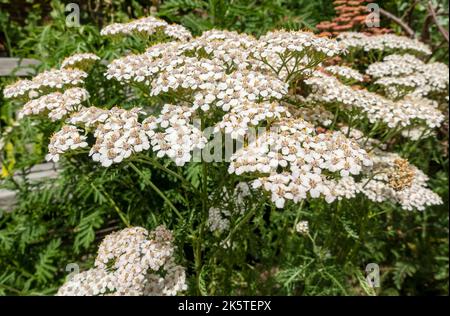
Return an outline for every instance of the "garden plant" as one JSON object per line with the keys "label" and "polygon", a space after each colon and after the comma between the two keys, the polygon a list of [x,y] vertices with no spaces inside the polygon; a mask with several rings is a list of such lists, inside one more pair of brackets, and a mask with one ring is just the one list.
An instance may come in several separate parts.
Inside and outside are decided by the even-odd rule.
{"label": "garden plant", "polygon": [[[17,204],[0,216],[0,294],[19,295],[39,294],[50,295],[383,295],[448,294],[448,130],[449,70],[430,34],[427,41],[401,35],[386,27],[381,33],[347,28],[331,35],[274,23],[260,32],[235,22],[203,19],[199,27],[193,27],[193,19],[175,14],[176,0],[161,4],[159,18],[152,11],[135,18],[118,18],[121,22],[107,23],[100,29],[90,25],[73,31],[75,47],[61,46],[48,64],[43,60],[37,75],[18,80],[9,78],[3,89],[0,118],[9,126],[1,131],[3,187],[16,191]],[[45,160],[56,164],[58,177],[33,183],[25,177],[30,167]],[[65,28],[62,10],[54,1],[55,24],[47,29],[50,34],[40,52],[45,54]],[[376,282],[367,277],[368,267],[375,267],[380,274]]]}

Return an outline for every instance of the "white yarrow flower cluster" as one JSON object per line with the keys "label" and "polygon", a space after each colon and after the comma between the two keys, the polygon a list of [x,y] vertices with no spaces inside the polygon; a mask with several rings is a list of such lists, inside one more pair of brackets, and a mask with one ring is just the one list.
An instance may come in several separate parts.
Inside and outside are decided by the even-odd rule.
{"label": "white yarrow flower cluster", "polygon": [[296,229],[297,233],[304,235],[308,234],[309,232],[309,222],[307,221],[299,221],[296,225]]}
{"label": "white yarrow flower cluster", "polygon": [[37,75],[31,80],[21,80],[9,86],[5,87],[3,91],[5,98],[16,98],[23,97],[31,99],[38,97],[40,95],[56,90],[72,86],[82,85],[88,74],[82,70],[76,69],[52,69],[54,70],[45,71]]}
{"label": "white yarrow flower cluster", "polygon": [[419,54],[430,55],[431,53],[429,46],[416,39],[412,39],[407,37],[390,34],[376,35],[370,36],[363,33],[355,32],[343,32],[338,35],[337,39],[339,43],[349,50],[363,50],[367,52],[372,50],[383,51],[401,51],[418,53]]}
{"label": "white yarrow flower cluster", "polygon": [[371,161],[366,152],[360,148],[355,142],[346,138],[339,132],[316,134],[312,125],[301,119],[283,119],[274,125],[272,131],[258,137],[246,147],[238,150],[231,157],[231,161],[228,171],[239,175],[245,173],[268,174],[256,179],[252,184],[255,189],[260,187],[271,193],[271,198],[278,208],[283,208],[287,199],[296,202],[307,198],[307,193],[313,198],[319,198],[322,194],[329,203],[337,198],[330,189],[327,176],[322,171],[336,173],[342,177],[359,174],[364,166],[371,166]]}
{"label": "white yarrow flower cluster", "polygon": [[227,112],[231,109],[246,101],[258,101],[274,99],[281,99],[287,92],[287,85],[281,81],[273,77],[256,72],[250,71],[237,71],[216,79],[216,83],[207,83],[203,86],[204,90],[195,94],[194,108],[200,108],[206,112],[213,104]]}
{"label": "white yarrow flower cluster", "polygon": [[132,54],[115,59],[107,66],[107,71],[105,75],[107,79],[114,79],[123,83],[128,83],[132,82],[137,83],[145,83],[146,85],[150,85],[150,83],[158,73],[162,71],[166,68],[172,68],[184,61],[179,56],[184,52],[180,50],[181,44],[178,42],[168,42],[164,43],[156,44],[148,48],[145,53],[136,55]]}
{"label": "white yarrow flower cluster", "polygon": [[252,48],[256,46],[257,40],[252,36],[245,34],[240,34],[236,32],[221,30],[209,30],[202,33],[202,35],[188,42],[182,44],[179,48],[180,52],[187,53],[194,53],[198,56],[205,53],[212,59],[218,60],[228,69],[233,69],[244,70],[249,68],[253,63],[250,56]]}
{"label": "white yarrow flower cluster", "polygon": [[[366,149],[371,149],[370,156],[374,165],[370,168],[364,168],[362,172],[362,177],[357,183],[353,178],[349,178],[343,182],[344,178],[339,181],[338,190],[347,187],[348,193],[347,198],[355,197],[356,194],[361,193],[373,202],[381,203],[387,201],[394,203],[398,203],[402,209],[409,210],[423,210],[429,206],[442,204],[442,199],[427,187],[428,178],[423,172],[396,153],[391,153],[384,150],[385,146],[375,139],[368,138],[360,131],[356,129],[351,129],[349,136],[360,144],[360,146]],[[348,133],[348,127],[345,126],[340,129],[345,133]]]}
{"label": "white yarrow flower cluster", "polygon": [[389,153],[376,149],[372,155],[374,161],[373,176],[369,178],[363,178],[360,182],[360,190],[366,197],[375,202],[391,201],[393,203],[398,203],[402,209],[409,210],[423,210],[429,206],[442,204],[443,202],[441,198],[427,187],[428,177],[420,170],[403,159],[397,153]]}
{"label": "white yarrow flower cluster", "polygon": [[[185,271],[183,267],[176,265],[173,255],[174,250],[172,233],[163,226],[160,226],[150,233],[142,227],[127,228],[121,231],[106,236],[99,248],[94,268],[76,275],[65,283],[58,291],[57,296],[74,296],[109,295],[119,296],[124,295],[138,296],[157,295],[175,295],[187,289]],[[163,277],[158,273],[161,269],[166,272]]]}
{"label": "white yarrow flower cluster", "polygon": [[358,72],[358,71],[346,66],[342,66],[334,65],[333,66],[329,66],[324,68],[324,70],[332,74],[344,79],[348,80],[361,82],[365,80],[362,74]]}
{"label": "white yarrow flower cluster", "polygon": [[181,294],[179,293],[187,290],[186,275],[185,268],[182,266],[176,264],[173,258],[169,258],[169,259],[163,267],[163,269],[165,272],[165,277],[158,274],[149,274],[147,277],[147,281],[144,288],[144,295],[149,296],[175,296]]}
{"label": "white yarrow flower cluster", "polygon": [[[167,156],[174,161],[177,166],[182,166],[191,160],[192,156],[191,152],[196,149],[201,149],[205,147],[207,141],[200,129],[190,123],[190,118],[192,114],[192,109],[185,107],[166,104],[161,111],[161,115],[155,119],[147,119],[142,123],[148,126],[146,133],[151,139],[152,149],[157,153],[157,157],[161,158]],[[158,126],[164,130],[162,132],[154,131]]]}
{"label": "white yarrow flower cluster", "polygon": [[335,199],[339,200],[346,199],[350,199],[355,198],[360,191],[360,185],[352,176],[341,177],[341,178],[337,180],[325,180],[326,185],[329,189],[330,193],[329,192],[330,197],[327,198],[331,201]]}
{"label": "white yarrow flower cluster", "polygon": [[126,82],[132,80],[138,82],[145,82],[151,85],[151,95],[155,96],[173,91],[186,90],[193,91],[193,108],[208,111],[213,105],[227,111],[241,103],[247,101],[269,100],[270,98],[281,99],[287,92],[287,84],[272,76],[249,70],[235,71],[228,75],[222,64],[219,60],[201,59],[179,55],[169,57],[165,56],[158,59],[152,57],[139,55],[126,57],[118,62],[113,62],[108,68],[107,77]]}
{"label": "white yarrow flower cluster", "polygon": [[93,107],[83,107],[78,111],[71,114],[67,121],[71,124],[87,128],[95,127],[104,122],[108,119],[109,115],[109,110],[103,109],[97,107],[91,106]]}
{"label": "white yarrow flower cluster", "polygon": [[430,63],[426,64],[419,59],[411,55],[394,55],[385,56],[382,62],[375,63],[370,65],[366,72],[373,77],[376,78],[375,83],[385,88],[386,94],[392,98],[397,98],[409,93],[414,96],[426,96],[433,93],[439,93],[448,95],[449,79],[449,71],[448,66],[442,63]]}
{"label": "white yarrow flower cluster", "polygon": [[70,150],[74,150],[87,147],[86,136],[80,134],[80,131],[75,126],[69,125],[65,125],[51,137],[50,142],[48,146],[48,153],[46,156],[46,160],[48,161],[59,162],[60,155]]}
{"label": "white yarrow flower cluster", "polygon": [[119,284],[114,276],[103,269],[97,269],[93,268],[76,274],[62,286],[61,286],[56,295],[57,296],[92,296],[109,295],[115,291],[115,289],[119,287]]}
{"label": "white yarrow flower cluster", "polygon": [[312,92],[307,98],[309,102],[316,102],[328,104],[332,104],[337,103],[349,110],[357,108],[365,114],[371,123],[379,121],[386,123],[388,127],[393,128],[399,125],[406,127],[411,125],[417,120],[424,123],[431,128],[438,126],[443,119],[443,115],[437,108],[434,102],[425,102],[416,98],[406,98],[397,102],[385,98],[380,95],[368,91],[364,89],[355,89],[342,83],[336,78],[317,71],[312,78],[305,80],[306,84],[312,87]]}
{"label": "white yarrow flower cluster", "polygon": [[21,119],[26,116],[36,115],[40,115],[42,114],[48,116],[53,121],[57,121],[80,108],[82,103],[89,98],[89,93],[83,88],[75,87],[65,90],[63,93],[59,92],[54,92],[29,101],[22,107],[18,113],[18,119]]}
{"label": "white yarrow flower cluster", "polygon": [[119,163],[137,153],[152,149],[159,158],[167,156],[180,166],[192,160],[192,151],[204,148],[207,142],[199,128],[191,124],[191,116],[193,112],[191,108],[166,104],[163,108],[160,115],[156,117],[148,116],[141,123],[138,116],[146,114],[139,108],[134,108],[128,111],[117,107],[107,110],[94,107],[83,107],[68,118],[67,122],[81,127],[87,130],[92,130],[96,141],[89,153],[93,160],[100,162],[104,168]]}
{"label": "white yarrow flower cluster", "polygon": [[435,133],[431,130],[427,128],[423,127],[412,127],[414,128],[407,129],[402,131],[402,136],[409,139],[413,141],[416,141],[430,137],[435,135]]}
{"label": "white yarrow flower cluster", "polygon": [[259,40],[259,46],[254,50],[261,53],[261,57],[265,57],[271,53],[275,53],[282,54],[288,51],[302,53],[308,50],[323,54],[326,56],[331,57],[338,55],[344,52],[343,46],[335,40],[330,39],[323,37],[318,37],[311,32],[278,30],[270,32],[262,36]]}
{"label": "white yarrow flower cluster", "polygon": [[140,108],[135,108],[129,111],[115,107],[109,111],[108,116],[104,123],[98,125],[94,133],[96,138],[96,142],[90,151],[90,155],[94,161],[100,162],[104,167],[108,167],[115,163],[119,163],[125,159],[130,157],[133,153],[141,152],[150,148],[150,142],[138,119],[138,115],[143,113]]}
{"label": "white yarrow flower cluster", "polygon": [[212,207],[209,209],[207,223],[209,228],[211,232],[217,232],[221,233],[229,229],[230,225],[230,220],[227,218],[231,216],[231,214],[228,210],[215,207]]}
{"label": "white yarrow flower cluster", "polygon": [[440,127],[445,119],[445,115],[439,110],[437,102],[430,99],[414,96],[408,95],[397,102],[398,107],[406,113],[411,117],[417,120],[424,122],[429,129]]}
{"label": "white yarrow flower cluster", "polygon": [[387,77],[388,76],[396,77],[413,74],[421,69],[425,65],[424,62],[417,57],[413,55],[409,54],[394,54],[383,57],[383,61],[373,63],[369,65],[366,71],[367,74],[375,78]]}
{"label": "white yarrow flower cluster", "polygon": [[222,129],[225,134],[230,134],[232,139],[236,139],[240,137],[243,137],[248,134],[250,126],[256,127],[262,122],[279,120],[284,117],[290,117],[291,115],[286,107],[283,106],[276,102],[264,102],[258,103],[247,101],[243,101],[243,102],[232,108],[231,111],[225,114],[222,119],[215,127],[214,131],[217,132]]}
{"label": "white yarrow flower cluster", "polygon": [[288,81],[295,78],[295,75],[309,76],[314,68],[322,61],[329,57],[336,56],[345,52],[345,49],[335,40],[322,37],[316,37],[313,33],[300,31],[288,31],[283,30],[270,32],[262,36],[251,50],[252,54],[254,67],[264,72],[270,72],[285,81]]}
{"label": "white yarrow flower cluster", "polygon": [[80,54],[75,54],[64,59],[62,63],[61,64],[61,68],[76,68],[84,70],[88,70],[96,61],[100,60],[100,57],[92,53],[78,53]]}
{"label": "white yarrow flower cluster", "polygon": [[108,25],[101,30],[100,34],[104,36],[127,36],[127,35],[143,33],[149,36],[154,34],[159,31],[161,31],[167,36],[178,40],[185,41],[191,38],[191,33],[187,29],[180,25],[171,25],[163,20],[150,16],[131,21],[132,22],[127,23],[115,23]]}

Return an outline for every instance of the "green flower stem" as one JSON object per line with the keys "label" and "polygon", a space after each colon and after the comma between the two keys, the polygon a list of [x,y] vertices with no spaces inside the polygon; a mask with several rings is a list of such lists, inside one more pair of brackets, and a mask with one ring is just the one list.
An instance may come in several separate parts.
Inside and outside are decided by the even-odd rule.
{"label": "green flower stem", "polygon": [[[183,219],[183,217],[179,211],[172,203],[162,191],[149,179],[145,180],[145,181],[161,198],[165,201],[178,217],[179,219]],[[132,163],[130,163],[130,165],[144,180],[145,178],[141,171]]]}
{"label": "green flower stem", "polygon": [[298,223],[301,215],[304,204],[304,200],[303,199],[300,203],[300,205],[297,211],[297,214],[296,219],[295,219],[293,228],[294,230],[295,231],[297,223]]}
{"label": "green flower stem", "polygon": [[428,131],[426,128],[425,128],[420,135],[417,141],[414,142],[410,147],[409,143],[406,147],[407,156],[409,156],[415,151],[419,144],[422,140],[422,139]]}
{"label": "green flower stem", "polygon": [[133,159],[135,161],[147,164],[150,164],[159,169],[173,176],[182,182],[182,184],[191,189],[196,193],[200,192],[187,180],[179,174],[176,172],[166,167],[160,163],[155,159],[147,156],[141,156],[141,158]]}
{"label": "green flower stem", "polygon": [[[106,191],[102,190],[101,192],[107,199],[111,205],[118,214],[122,221],[127,227],[131,227],[130,223],[127,217],[120,209],[115,202],[111,197]],[[93,185],[92,182],[91,185]]]}
{"label": "green flower stem", "polygon": [[362,220],[360,222],[359,232],[359,236],[360,238],[355,242],[354,246],[350,251],[348,256],[350,263],[354,259],[357,253],[361,246],[365,244],[366,230],[367,225],[370,219],[370,215],[368,209],[368,204],[363,202],[360,208],[363,212],[362,216]]}
{"label": "green flower stem", "polygon": [[348,138],[350,136],[351,130],[352,129],[355,116],[354,114],[354,110],[353,107],[350,113],[351,117],[350,115],[350,121],[349,119],[348,126],[346,136]]}
{"label": "green flower stem", "polygon": [[335,129],[339,114],[340,108],[339,106],[336,106],[336,111],[335,109],[334,117],[333,121],[331,125],[332,128]]}
{"label": "green flower stem", "polygon": [[258,206],[253,208],[248,212],[245,215],[233,228],[227,236],[223,241],[224,244],[228,243],[234,235],[243,225],[247,223],[254,214],[259,207],[259,204]]}
{"label": "green flower stem", "polygon": [[367,143],[371,137],[375,134],[378,129],[379,123],[379,121],[377,121],[372,127],[367,135],[365,140],[363,144],[363,147],[366,147]]}
{"label": "green flower stem", "polygon": [[[194,260],[196,273],[196,277],[197,293],[200,294],[200,275],[203,267],[202,262],[202,249],[203,237],[206,219],[208,211],[208,190],[207,186],[208,172],[208,167],[206,162],[202,159],[201,163],[202,167],[202,173],[201,182],[202,190],[201,194],[202,200],[202,211],[200,215],[200,225],[199,225],[197,237],[194,238]],[[203,115],[201,115],[201,130],[204,130],[205,126],[205,119]]]}
{"label": "green flower stem", "polygon": [[337,234],[334,233],[335,228],[336,229],[338,217],[339,217],[342,209],[342,200],[338,200],[336,204],[336,208],[335,212],[332,212],[331,217],[331,221],[330,230],[327,238],[326,239],[326,244],[325,242],[326,248],[328,248],[329,249],[331,245],[335,242]]}

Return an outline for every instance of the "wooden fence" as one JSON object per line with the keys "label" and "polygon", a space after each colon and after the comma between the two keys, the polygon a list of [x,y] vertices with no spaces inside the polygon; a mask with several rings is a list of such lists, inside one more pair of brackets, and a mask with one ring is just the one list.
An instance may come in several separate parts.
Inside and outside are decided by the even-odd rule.
{"label": "wooden fence", "polygon": [[[38,60],[33,59],[13,58],[0,58],[0,76],[30,76],[36,74],[36,67],[40,64]],[[46,178],[55,178],[57,175],[57,166],[52,163],[44,163],[33,166],[26,174],[17,173],[13,176],[15,181],[20,182],[24,180],[32,182],[42,180]],[[16,201],[16,191],[5,189],[0,189],[0,210],[2,209],[8,211],[12,209]]]}

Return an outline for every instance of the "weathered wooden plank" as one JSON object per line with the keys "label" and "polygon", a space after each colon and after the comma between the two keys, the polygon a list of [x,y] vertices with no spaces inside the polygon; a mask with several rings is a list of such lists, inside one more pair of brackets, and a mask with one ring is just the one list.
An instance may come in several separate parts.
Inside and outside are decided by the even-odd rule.
{"label": "weathered wooden plank", "polygon": [[[38,181],[46,179],[52,179],[58,177],[58,167],[56,164],[49,162],[51,163],[36,164],[38,165],[33,166],[25,176],[26,180],[31,182]],[[8,211],[12,210],[16,202],[16,192],[12,190],[0,189],[0,209]],[[14,176],[14,180],[20,182],[23,178],[23,174],[17,172]]]}
{"label": "weathered wooden plank", "polygon": [[[37,60],[24,58],[0,58],[0,76],[27,76],[36,74],[35,68],[41,63]],[[28,181],[37,181],[47,179],[56,178],[58,174],[57,167],[54,163],[44,163],[33,166],[25,176]],[[8,211],[12,210],[16,201],[16,192],[12,190],[0,189],[0,209]],[[21,181],[24,175],[19,172],[14,175],[14,179],[17,181]]]}
{"label": "weathered wooden plank", "polygon": [[58,174],[57,170],[43,170],[45,171],[32,172],[26,175],[27,180],[32,181],[36,181],[41,180],[47,178],[56,178]]}
{"label": "weathered wooden plank", "polygon": [[[36,164],[30,168],[29,173],[34,173],[38,172],[51,170],[55,170],[58,168],[57,164],[56,164],[52,162],[47,162],[45,163]],[[19,171],[17,174],[21,174]]]}
{"label": "weathered wooden plank", "polygon": [[33,75],[36,73],[35,69],[40,63],[38,60],[26,58],[0,58],[0,76],[24,76]]}
{"label": "weathered wooden plank", "polygon": [[0,189],[0,209],[3,209],[7,211],[12,209],[16,201],[15,197],[16,195],[17,194],[13,191],[4,189]]}

